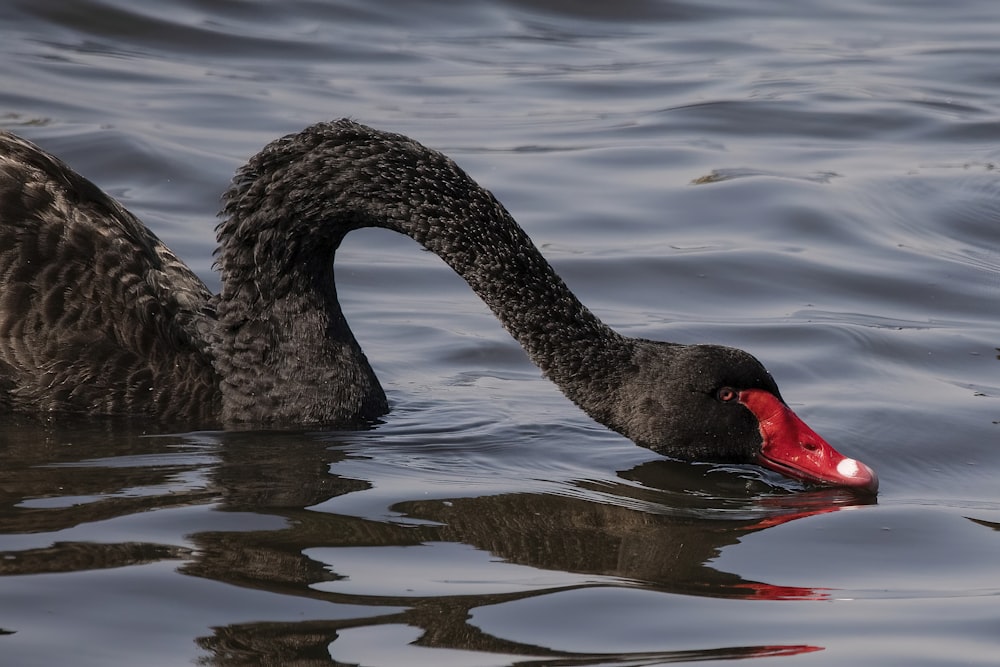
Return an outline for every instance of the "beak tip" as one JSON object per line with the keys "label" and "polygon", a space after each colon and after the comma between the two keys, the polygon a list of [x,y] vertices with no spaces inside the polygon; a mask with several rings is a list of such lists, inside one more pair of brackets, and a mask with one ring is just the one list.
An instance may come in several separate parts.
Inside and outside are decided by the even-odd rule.
{"label": "beak tip", "polygon": [[838,472],[849,486],[865,489],[873,493],[878,492],[879,482],[878,477],[874,470],[865,464],[850,458],[846,458],[839,462],[836,468]]}

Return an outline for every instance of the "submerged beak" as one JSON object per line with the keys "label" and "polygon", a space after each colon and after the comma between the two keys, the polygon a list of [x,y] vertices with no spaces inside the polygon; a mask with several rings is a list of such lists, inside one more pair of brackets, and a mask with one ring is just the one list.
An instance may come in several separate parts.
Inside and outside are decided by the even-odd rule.
{"label": "submerged beak", "polygon": [[757,462],[761,465],[791,477],[826,485],[856,488],[875,493],[878,488],[878,477],[871,468],[857,460],[846,457],[838,452],[799,418],[778,398],[769,392],[758,389],[750,389],[739,392],[739,401],[757,417],[763,444]]}

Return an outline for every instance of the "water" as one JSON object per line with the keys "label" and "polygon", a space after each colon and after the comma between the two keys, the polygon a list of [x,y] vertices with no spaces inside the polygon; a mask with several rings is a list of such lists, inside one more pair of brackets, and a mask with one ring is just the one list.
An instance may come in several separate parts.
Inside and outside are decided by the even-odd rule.
{"label": "water", "polygon": [[338,257],[342,301],[394,404],[384,424],[369,432],[158,433],[120,424],[0,421],[0,665],[511,665],[643,665],[756,657],[756,664],[994,665],[1000,644],[1000,231],[1000,9],[992,2],[585,2],[486,0],[479,2],[304,2],[17,0],[0,6],[0,125],[44,145],[124,202],[212,286],[213,215],[233,170],[267,141],[320,120],[344,116],[409,135],[452,156],[505,203],[587,305],[628,335],[743,346],[765,361],[796,411],[837,448],[874,466],[883,481],[877,504],[839,491],[809,489],[755,469],[670,463],[593,424],[543,379],[475,297],[437,258],[384,231],[354,232]]}

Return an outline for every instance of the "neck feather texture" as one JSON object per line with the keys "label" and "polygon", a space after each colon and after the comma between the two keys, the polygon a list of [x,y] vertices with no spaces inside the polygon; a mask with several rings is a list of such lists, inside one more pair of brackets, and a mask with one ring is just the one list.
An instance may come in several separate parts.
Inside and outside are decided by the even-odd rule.
{"label": "neck feather texture", "polygon": [[[219,226],[219,265],[224,283],[218,306],[223,338],[232,353],[222,355],[238,372],[222,376],[240,378],[227,389],[226,403],[244,404],[261,398],[244,396],[247,390],[273,397],[272,404],[290,398],[315,402],[317,416],[322,420],[323,405],[342,401],[361,418],[372,418],[385,411],[385,398],[339,307],[333,280],[333,256],[344,236],[353,229],[370,226],[390,229],[410,236],[443,259],[464,278],[539,367],[568,397],[601,422],[601,407],[617,381],[602,369],[627,367],[631,354],[630,343],[605,325],[579,302],[500,203],[449,159],[403,136],[376,131],[348,121],[317,125],[272,143],[242,168],[226,198],[225,219]],[[262,366],[270,366],[292,379],[292,391],[313,396],[281,397],[277,376],[271,386],[253,386]]]}

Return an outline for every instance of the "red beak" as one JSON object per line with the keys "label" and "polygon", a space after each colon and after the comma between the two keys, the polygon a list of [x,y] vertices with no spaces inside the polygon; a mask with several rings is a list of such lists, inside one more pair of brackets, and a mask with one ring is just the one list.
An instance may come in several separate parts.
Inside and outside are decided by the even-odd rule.
{"label": "red beak", "polygon": [[769,392],[758,389],[750,389],[739,392],[739,401],[757,417],[763,444],[758,459],[759,464],[791,477],[831,486],[841,486],[862,489],[875,493],[878,488],[878,477],[871,468],[857,460],[846,457],[838,452],[799,418],[778,398]]}

